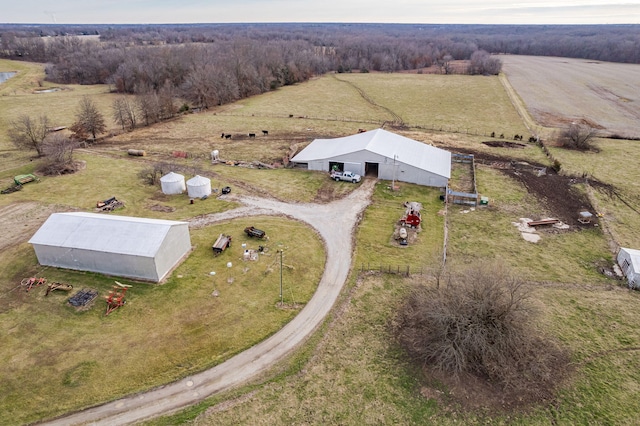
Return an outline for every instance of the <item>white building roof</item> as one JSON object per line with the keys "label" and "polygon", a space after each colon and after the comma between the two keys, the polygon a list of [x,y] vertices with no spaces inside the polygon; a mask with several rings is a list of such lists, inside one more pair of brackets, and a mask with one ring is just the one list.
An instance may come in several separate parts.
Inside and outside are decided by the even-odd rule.
{"label": "white building roof", "polygon": [[80,212],[70,213],[53,213],[28,242],[34,244],[109,253],[115,253],[146,257],[154,257],[161,246],[168,232],[173,226],[187,224],[186,222],[109,215]]}
{"label": "white building roof", "polygon": [[369,131],[345,137],[330,139],[317,139],[290,160],[294,162],[300,162],[305,163],[316,160],[331,159],[342,155],[365,150],[390,158],[394,158],[398,161],[450,179],[451,167],[451,155],[448,151],[390,132],[380,129]]}

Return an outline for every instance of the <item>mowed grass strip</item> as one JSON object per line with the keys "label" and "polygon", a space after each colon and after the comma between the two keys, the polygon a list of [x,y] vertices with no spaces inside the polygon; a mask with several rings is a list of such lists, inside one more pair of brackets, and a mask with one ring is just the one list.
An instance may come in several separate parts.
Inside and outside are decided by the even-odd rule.
{"label": "mowed grass strip", "polygon": [[[2,286],[3,305],[20,305],[0,313],[0,356],[6,361],[0,368],[3,384],[0,399],[0,424],[22,424],[54,416],[172,381],[215,365],[271,335],[292,319],[312,296],[323,271],[325,258],[323,246],[316,233],[298,222],[272,217],[254,217],[249,221],[240,219],[190,231],[194,251],[163,285],[147,284],[95,274],[39,267],[31,247],[25,243],[3,256],[0,267],[14,274],[16,285],[20,271],[30,272],[48,279],[72,284],[75,291],[85,287],[97,289],[101,294],[89,311],[79,312],[65,304],[69,293],[55,292],[44,298],[45,288],[39,287],[27,293],[21,288],[11,292],[12,287]],[[114,284],[114,279],[130,285],[125,306],[105,317],[105,303],[103,298]],[[219,234],[224,232],[234,236],[232,247],[216,258],[210,246]],[[252,240],[243,233],[244,227],[250,224],[265,230],[270,238],[266,241]],[[253,250],[264,244],[268,251],[256,261],[243,261],[243,243]],[[284,250],[283,297],[288,309],[278,309],[280,282],[278,249]]]}

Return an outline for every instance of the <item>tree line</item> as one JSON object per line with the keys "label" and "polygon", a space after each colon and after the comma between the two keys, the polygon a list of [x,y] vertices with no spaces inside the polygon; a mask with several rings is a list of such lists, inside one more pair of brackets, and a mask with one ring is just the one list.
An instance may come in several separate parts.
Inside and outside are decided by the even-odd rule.
{"label": "tree line", "polygon": [[[63,84],[109,84],[115,92],[145,95],[148,101],[163,103],[160,99],[180,97],[196,108],[208,108],[307,80],[312,76],[328,72],[375,71],[389,72],[435,67],[441,73],[498,74],[502,64],[492,53],[510,53],[578,57],[623,62],[640,62],[640,26],[516,26],[361,24],[243,24],[75,26],[53,25],[25,26],[0,24],[0,57],[47,63],[46,79]],[[467,60],[469,64],[462,69],[451,67],[451,62]],[[160,112],[142,120],[149,122],[168,114]]]}

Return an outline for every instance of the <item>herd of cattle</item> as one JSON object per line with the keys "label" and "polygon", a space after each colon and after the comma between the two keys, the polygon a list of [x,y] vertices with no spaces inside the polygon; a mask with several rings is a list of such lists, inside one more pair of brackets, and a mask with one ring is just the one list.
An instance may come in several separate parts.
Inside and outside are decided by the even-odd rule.
{"label": "herd of cattle", "polygon": [[[233,134],[223,133],[221,135],[221,138],[227,139],[231,139]],[[250,138],[254,138],[256,137],[256,133],[248,133],[248,137]],[[266,130],[262,130],[263,137],[264,136],[268,136],[268,131]]]}

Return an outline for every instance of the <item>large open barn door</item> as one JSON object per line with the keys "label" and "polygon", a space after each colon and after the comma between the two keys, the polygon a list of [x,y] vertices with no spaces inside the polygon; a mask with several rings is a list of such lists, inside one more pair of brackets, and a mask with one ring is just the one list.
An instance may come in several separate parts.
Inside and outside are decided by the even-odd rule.
{"label": "large open barn door", "polygon": [[365,176],[370,177],[378,178],[379,168],[379,163],[373,163],[365,162]]}

